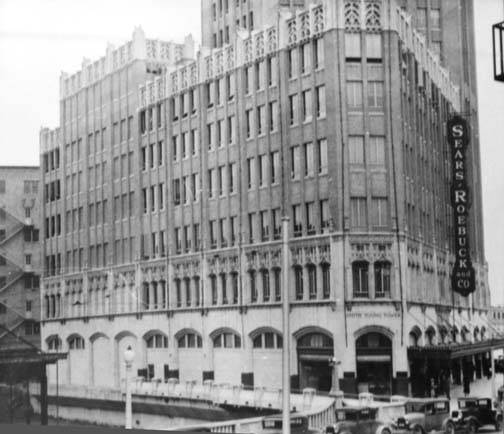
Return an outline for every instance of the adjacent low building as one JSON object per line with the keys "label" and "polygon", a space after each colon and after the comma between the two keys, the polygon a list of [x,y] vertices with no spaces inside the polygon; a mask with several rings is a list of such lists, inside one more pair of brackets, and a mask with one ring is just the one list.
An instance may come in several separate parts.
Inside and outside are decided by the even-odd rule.
{"label": "adjacent low building", "polygon": [[38,166],[0,166],[0,350],[19,349],[31,344],[40,348],[40,278],[42,269],[41,262],[41,243],[39,231],[40,211],[39,189],[40,185],[40,170]]}
{"label": "adjacent low building", "polygon": [[[377,394],[425,394],[429,379],[451,374],[455,382],[488,374],[489,351],[494,344],[488,316],[490,301],[482,235],[481,194],[477,116],[470,117],[469,186],[472,196],[469,242],[471,258],[476,271],[475,292],[465,298],[451,291],[450,274],[454,259],[454,218],[450,195],[452,167],[445,130],[447,120],[455,113],[477,113],[476,99],[471,6],[454,0],[443,2],[343,1],[296,2],[293,12],[280,0],[271,13],[254,0],[244,2],[203,0],[203,47],[195,57],[187,40],[174,57],[160,58],[164,45],[136,32],[132,41],[74,75],[61,78],[61,123],[59,129],[41,132],[42,179],[44,186],[44,220],[43,343],[48,349],[69,351],[69,360],[60,362],[60,382],[118,388],[124,376],[123,352],[130,344],[136,352],[134,371],[149,379],[228,383],[281,388],[281,353],[286,338],[291,341],[292,388],[329,391],[333,374],[345,392],[370,391]],[[289,282],[282,282],[281,217],[289,216]],[[281,298],[290,297],[292,335],[282,335]],[[464,37],[455,41],[449,31],[457,29]],[[59,161],[53,169],[47,166],[53,157]],[[336,357],[338,370],[328,363]]]}

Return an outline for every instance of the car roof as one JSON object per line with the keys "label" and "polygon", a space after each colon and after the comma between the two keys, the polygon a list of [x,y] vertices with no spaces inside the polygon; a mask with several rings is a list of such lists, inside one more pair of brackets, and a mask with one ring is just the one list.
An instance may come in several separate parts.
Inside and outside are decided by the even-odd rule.
{"label": "car roof", "polygon": [[337,411],[340,410],[338,411],[354,412],[358,412],[364,410],[370,410],[368,411],[377,410],[367,406],[350,406],[346,407],[338,408]]}
{"label": "car roof", "polygon": [[460,397],[459,396],[458,401],[475,400],[489,400],[492,398],[484,397]]}
{"label": "car roof", "polygon": [[448,402],[450,401],[446,398],[408,398],[403,402],[408,403],[420,403],[439,402]]}
{"label": "car roof", "polygon": [[[277,413],[279,414],[268,415],[263,417],[263,419],[272,420],[283,420],[283,417],[282,413]],[[308,416],[298,413],[290,413],[290,418],[305,418]]]}

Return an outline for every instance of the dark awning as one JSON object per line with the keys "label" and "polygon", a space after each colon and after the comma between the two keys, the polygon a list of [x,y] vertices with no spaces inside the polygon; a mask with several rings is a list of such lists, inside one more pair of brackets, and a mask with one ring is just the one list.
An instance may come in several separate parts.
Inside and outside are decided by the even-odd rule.
{"label": "dark awning", "polygon": [[0,365],[36,364],[52,364],[57,362],[58,360],[67,358],[67,353],[59,353],[36,351],[33,349],[14,349],[10,350],[0,350]]}
{"label": "dark awning", "polygon": [[408,347],[408,357],[411,359],[427,359],[450,360],[482,353],[487,352],[493,349],[499,349],[504,348],[504,338],[499,338],[497,339],[492,339],[471,343],[457,343],[436,345],[416,346]]}

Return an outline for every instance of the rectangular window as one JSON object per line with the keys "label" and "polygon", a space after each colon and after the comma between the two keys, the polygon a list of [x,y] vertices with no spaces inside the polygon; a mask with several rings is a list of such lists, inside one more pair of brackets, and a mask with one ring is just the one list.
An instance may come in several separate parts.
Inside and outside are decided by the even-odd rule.
{"label": "rectangular window", "polygon": [[275,184],[279,181],[280,171],[280,156],[279,151],[275,151],[271,153],[271,170],[270,174],[271,184]]}
{"label": "rectangular window", "polygon": [[235,191],[236,167],[237,167],[236,163],[230,163],[228,167],[228,173],[229,193],[234,193]]}
{"label": "rectangular window", "polygon": [[247,161],[247,180],[248,188],[251,189],[255,184],[255,169],[254,158],[248,158]]}
{"label": "rectangular window", "polygon": [[245,79],[245,93],[249,95],[252,91],[253,87],[253,68],[254,67],[250,66],[244,69]]}
{"label": "rectangular window", "polygon": [[324,118],[326,115],[326,97],[325,86],[323,85],[321,86],[317,86],[316,89],[316,114],[317,118]]}
{"label": "rectangular window", "polygon": [[255,237],[254,239],[255,229],[254,231],[255,225],[255,213],[249,213],[248,216],[248,221],[249,237],[249,241],[251,244],[254,243]]}
{"label": "rectangular window", "polygon": [[269,127],[271,132],[273,132],[277,131],[278,127],[278,102],[274,101],[269,103]]}
{"label": "rectangular window", "polygon": [[227,136],[228,142],[229,144],[233,144],[235,140],[236,123],[236,119],[235,116],[231,116],[227,118],[228,123]]}
{"label": "rectangular window", "polygon": [[348,81],[347,84],[347,104],[349,108],[353,109],[358,108],[362,109],[362,103],[363,105],[362,96],[362,81]]}
{"label": "rectangular window", "polygon": [[426,28],[427,26],[427,9],[425,8],[417,8],[416,17],[416,26],[419,28]]}
{"label": "rectangular window", "polygon": [[180,183],[180,179],[174,179],[173,182],[173,191],[174,205],[180,205],[181,198]]}
{"label": "rectangular window", "polygon": [[260,155],[259,158],[259,186],[261,187],[265,185],[266,184],[267,164],[267,160],[266,155]]}
{"label": "rectangular window", "polygon": [[293,205],[292,208],[293,220],[292,218],[293,223],[294,237],[297,237],[302,236],[303,227],[302,223],[301,212],[301,206],[299,205]]}
{"label": "rectangular window", "polygon": [[314,213],[314,202],[310,202],[306,203],[306,217],[307,235],[311,235],[315,234],[316,230],[315,224]]}
{"label": "rectangular window", "polygon": [[352,227],[357,228],[365,228],[367,225],[367,205],[366,198],[360,198],[353,197],[350,202],[351,206],[351,223]]}
{"label": "rectangular window", "polygon": [[370,109],[377,108],[382,108],[384,105],[383,82],[376,82],[370,81],[367,86],[368,92],[368,106]]}
{"label": "rectangular window", "polygon": [[303,116],[304,122],[308,122],[312,120],[312,113],[313,109],[312,102],[312,95],[311,90],[305,90],[302,94],[302,102]]}
{"label": "rectangular window", "polygon": [[300,48],[301,59],[300,64],[301,62],[301,70],[302,74],[304,74],[310,72],[311,68],[311,45],[309,42],[302,44]]}
{"label": "rectangular window", "polygon": [[231,242],[231,246],[234,246],[236,242],[237,238],[237,234],[236,230],[237,226],[236,225],[236,221],[237,217],[236,216],[232,216],[231,218],[230,216],[230,226]]}
{"label": "rectangular window", "polygon": [[382,59],[382,41],[380,32],[377,34],[373,33],[367,33],[366,36],[366,55],[367,59],[378,60]]}
{"label": "rectangular window", "polygon": [[262,105],[257,108],[257,135],[261,135],[264,133],[265,117],[265,107],[266,106]]}
{"label": "rectangular window", "polygon": [[386,227],[388,224],[388,203],[387,198],[372,198],[371,204],[372,208],[371,211],[372,225],[375,227]]}
{"label": "rectangular window", "polygon": [[218,171],[218,186],[219,196],[223,196],[224,194],[224,189],[225,179],[224,181],[225,173],[225,166],[219,166]]}
{"label": "rectangular window", "polygon": [[281,238],[282,225],[280,213],[280,210],[281,209],[277,208],[272,210],[272,216],[273,232],[273,236],[275,240],[277,240]]}
{"label": "rectangular window", "polygon": [[261,235],[261,240],[266,242],[269,238],[269,212],[267,211],[261,211],[260,214]]}
{"label": "rectangular window", "polygon": [[200,248],[200,227],[197,223],[193,225],[193,234],[194,246],[195,250],[199,250]]}
{"label": "rectangular window", "polygon": [[215,128],[213,124],[209,124],[207,125],[208,143],[208,149],[211,150],[213,149],[214,145],[214,132]]}
{"label": "rectangular window", "polygon": [[211,248],[213,249],[217,248],[217,244],[216,227],[216,221],[214,220],[210,220],[209,223],[209,231]]}
{"label": "rectangular window", "polygon": [[213,169],[209,169],[208,172],[208,194],[209,198],[213,198],[214,196],[214,174],[215,170]]}
{"label": "rectangular window", "polygon": [[287,51],[288,74],[288,78],[293,78],[298,75],[298,49],[297,47],[293,47]]}
{"label": "rectangular window", "polygon": [[431,29],[438,29],[440,28],[441,20],[441,16],[440,9],[430,9],[430,21]]}
{"label": "rectangular window", "polygon": [[326,232],[327,231],[325,230],[330,228],[330,220],[329,205],[329,201],[326,199],[320,201],[320,215],[321,223],[320,221],[322,232]]}
{"label": "rectangular window", "polygon": [[385,138],[381,136],[371,136],[369,139],[369,144],[368,148],[369,150],[367,154],[369,164],[380,165],[385,165]]}
{"label": "rectangular window", "polygon": [[314,65],[315,69],[319,69],[324,67],[325,61],[324,40],[323,38],[316,38],[313,43],[314,45]]}
{"label": "rectangular window", "polygon": [[289,96],[289,121],[290,125],[294,125],[297,123],[298,113],[298,94],[294,94]]}
{"label": "rectangular window", "polygon": [[233,73],[232,75],[231,73],[226,75],[226,84],[227,90],[228,100],[232,100],[234,98],[235,92],[235,83]]}
{"label": "rectangular window", "polygon": [[252,134],[252,110],[250,109],[248,110],[247,110],[245,114],[246,116],[246,136],[247,138],[251,138]]}
{"label": "rectangular window", "polygon": [[313,143],[309,142],[311,143],[305,143],[304,146],[305,171],[305,176],[313,176],[314,174],[314,160]]}
{"label": "rectangular window", "polygon": [[328,173],[328,158],[327,139],[319,139],[317,143],[318,147],[318,172],[320,175],[324,175]]}
{"label": "rectangular window", "polygon": [[172,141],[172,153],[173,161],[177,161],[179,154],[179,136],[177,135],[178,136],[173,136]]}
{"label": "rectangular window", "polygon": [[364,136],[349,136],[348,140],[349,156],[349,160],[350,164],[354,164],[363,165],[364,163]]}
{"label": "rectangular window", "polygon": [[361,58],[361,36],[360,32],[356,33],[345,33],[345,56],[347,60],[356,60]]}
{"label": "rectangular window", "polygon": [[266,60],[266,70],[268,86],[273,86],[277,81],[277,58],[274,56],[268,56]]}
{"label": "rectangular window", "polygon": [[300,175],[300,146],[293,146],[291,149],[291,178],[294,179],[299,179]]}

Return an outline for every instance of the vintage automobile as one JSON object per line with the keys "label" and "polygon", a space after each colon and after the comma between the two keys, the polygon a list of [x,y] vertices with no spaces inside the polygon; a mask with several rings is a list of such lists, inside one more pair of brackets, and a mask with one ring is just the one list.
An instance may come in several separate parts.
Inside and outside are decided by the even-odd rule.
{"label": "vintage automobile", "polygon": [[[281,434],[282,432],[283,421],[282,414],[277,415],[265,416],[262,421],[262,430],[259,432],[262,434]],[[320,432],[317,430],[313,430],[309,428],[308,419],[306,416],[291,414],[290,422],[291,430],[291,434],[317,434]]]}
{"label": "vintage automobile", "polygon": [[377,420],[377,415],[378,409],[366,407],[349,407],[345,408],[336,409],[336,422],[333,424],[326,427],[325,432],[327,434],[391,434],[392,430],[390,426],[383,422]]}
{"label": "vintage automobile", "polygon": [[415,434],[424,434],[433,431],[441,431],[446,429],[447,424],[450,420],[450,403],[448,399],[444,398],[409,398],[405,400],[406,414],[398,418],[392,426],[394,433],[411,432]]}
{"label": "vintage automobile", "polygon": [[446,433],[451,434],[456,432],[456,430],[462,429],[472,434],[476,433],[481,428],[487,426],[495,427],[496,432],[502,430],[502,423],[503,417],[502,412],[498,407],[494,409],[494,404],[490,398],[481,398],[467,397],[458,399],[458,410],[452,411],[451,419],[446,423]]}

